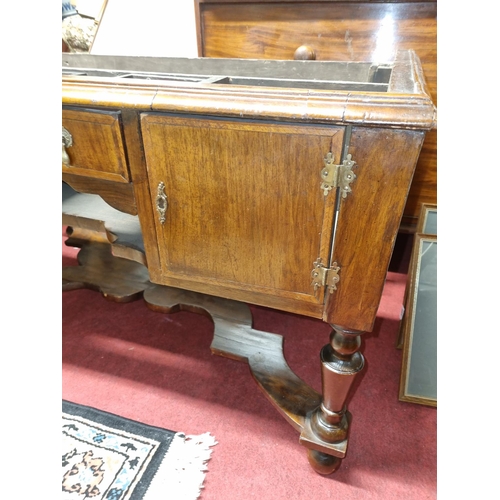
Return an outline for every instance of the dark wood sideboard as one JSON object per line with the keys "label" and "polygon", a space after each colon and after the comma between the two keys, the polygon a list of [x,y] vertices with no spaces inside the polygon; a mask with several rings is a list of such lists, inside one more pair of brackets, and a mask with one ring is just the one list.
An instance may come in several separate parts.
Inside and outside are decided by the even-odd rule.
{"label": "dark wood sideboard", "polygon": [[[313,468],[324,475],[336,471],[347,451],[350,415],[345,405],[355,376],[363,369],[364,359],[360,351],[362,333],[373,328],[389,264],[416,165],[426,134],[436,126],[436,111],[426,87],[418,57],[411,51],[400,51],[390,63],[327,61],[273,61],[215,58],[160,58],[99,56],[84,54],[62,54],[62,125],[63,224],[68,225],[69,244],[81,247],[78,265],[63,269],[63,288],[89,287],[101,291],[107,299],[124,302],[142,297],[151,309],[166,313],[184,309],[209,315],[215,324],[212,352],[248,363],[258,385],[283,417],[298,431]],[[318,318],[333,325],[330,340],[321,351],[322,391],[321,395],[293,373],[283,355],[283,337],[254,329],[248,303]]]}
{"label": "dark wood sideboard", "polygon": [[[199,57],[209,57],[275,59],[305,59],[348,61],[375,61],[381,63],[392,61],[398,50],[414,50],[420,60],[431,97],[437,107],[437,0],[414,1],[410,0],[312,0],[195,0],[195,6]],[[427,134],[417,166],[402,220],[401,230],[414,232],[422,204],[437,204],[437,129]]]}

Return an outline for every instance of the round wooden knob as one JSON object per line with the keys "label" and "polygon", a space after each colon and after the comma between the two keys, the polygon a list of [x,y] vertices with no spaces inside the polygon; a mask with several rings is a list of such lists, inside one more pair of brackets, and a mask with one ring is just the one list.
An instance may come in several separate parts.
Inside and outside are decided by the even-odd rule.
{"label": "round wooden knob", "polygon": [[310,46],[303,45],[299,47],[295,50],[294,56],[294,60],[314,60],[316,59],[316,55],[314,49],[313,50]]}

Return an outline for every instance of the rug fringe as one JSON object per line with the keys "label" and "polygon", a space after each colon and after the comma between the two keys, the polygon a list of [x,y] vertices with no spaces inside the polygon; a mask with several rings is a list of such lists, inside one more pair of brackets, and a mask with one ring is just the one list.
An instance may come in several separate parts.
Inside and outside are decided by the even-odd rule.
{"label": "rug fringe", "polygon": [[207,462],[211,459],[212,448],[218,441],[209,432],[199,435],[186,435],[177,432],[171,443],[168,451],[158,469],[147,491],[142,500],[165,500],[169,499],[184,500],[195,500],[200,496],[207,469]]}

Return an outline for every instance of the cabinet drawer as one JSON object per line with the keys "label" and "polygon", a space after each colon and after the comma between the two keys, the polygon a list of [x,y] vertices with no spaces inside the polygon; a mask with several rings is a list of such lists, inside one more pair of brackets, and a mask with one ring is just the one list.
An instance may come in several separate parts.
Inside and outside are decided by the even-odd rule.
{"label": "cabinet drawer", "polygon": [[[73,174],[100,179],[126,183],[130,180],[121,127],[121,116],[119,111],[82,110],[63,108],[62,114],[63,136],[63,158],[62,169],[63,173]],[[70,135],[70,139],[65,142],[64,135],[64,128]]]}

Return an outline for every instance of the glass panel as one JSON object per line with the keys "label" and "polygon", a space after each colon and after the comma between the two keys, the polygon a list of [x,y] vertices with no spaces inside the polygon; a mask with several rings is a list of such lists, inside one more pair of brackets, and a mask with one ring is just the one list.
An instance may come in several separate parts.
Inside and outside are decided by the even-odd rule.
{"label": "glass panel", "polygon": [[422,397],[430,399],[437,399],[437,241],[421,240],[420,265],[417,273],[415,298],[408,373],[406,395],[416,397]]}
{"label": "glass panel", "polygon": [[423,230],[423,233],[428,234],[437,235],[437,211],[435,210],[429,210],[427,213],[425,222]]}

